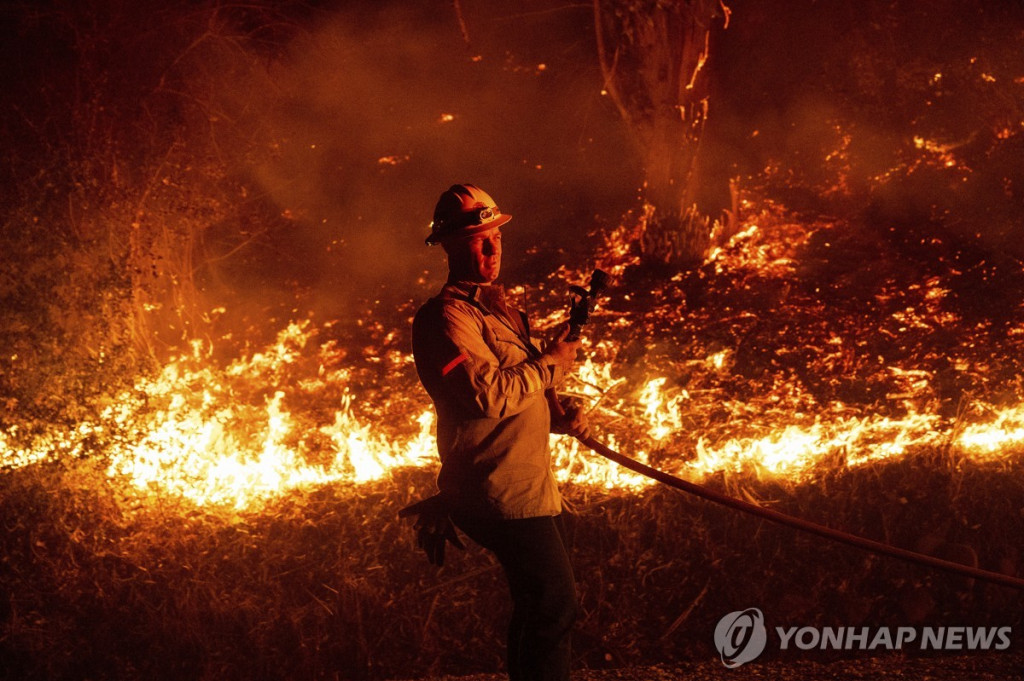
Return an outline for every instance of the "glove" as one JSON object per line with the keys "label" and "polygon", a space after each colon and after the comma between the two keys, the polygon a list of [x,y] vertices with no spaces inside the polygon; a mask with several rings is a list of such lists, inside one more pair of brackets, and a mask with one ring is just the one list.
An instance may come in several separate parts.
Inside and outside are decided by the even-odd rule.
{"label": "glove", "polygon": [[565,414],[559,418],[553,412],[552,416],[551,433],[562,434],[571,436],[584,441],[590,437],[590,430],[587,416],[582,404],[571,398],[565,398],[558,401]]}
{"label": "glove", "polygon": [[443,565],[446,543],[450,542],[459,549],[466,549],[449,516],[449,506],[446,500],[440,493],[399,510],[399,519],[413,516],[417,517],[414,527],[417,531],[417,544],[425,552],[430,563],[439,567]]}

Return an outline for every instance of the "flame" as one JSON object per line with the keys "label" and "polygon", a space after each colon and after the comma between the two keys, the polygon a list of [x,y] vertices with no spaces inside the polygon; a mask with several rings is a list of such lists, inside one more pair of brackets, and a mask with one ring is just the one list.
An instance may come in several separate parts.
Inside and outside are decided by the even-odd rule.
{"label": "flame", "polygon": [[43,461],[88,455],[91,442],[107,442],[108,475],[125,481],[141,492],[169,493],[202,505],[220,505],[242,509],[296,488],[340,481],[356,483],[380,479],[399,466],[422,466],[434,460],[433,413],[426,409],[415,419],[419,431],[412,437],[395,440],[380,434],[374,423],[357,418],[351,411],[352,398],[346,370],[326,372],[315,381],[299,382],[298,389],[315,390],[333,386],[342,393],[341,408],[333,412],[333,421],[319,430],[332,445],[323,463],[310,463],[321,453],[298,436],[304,431],[285,403],[288,393],[278,388],[260,404],[238,402],[236,385],[275,385],[288,367],[298,360],[311,334],[308,323],[292,323],[278,334],[277,341],[262,352],[237,360],[219,372],[208,364],[209,349],[199,342],[193,343],[192,354],[168,363],[156,377],[140,379],[132,390],[121,395],[94,422],[83,423],[68,433],[52,432],[35,438],[29,447],[13,447],[11,432],[0,434],[0,461],[4,468],[18,468]]}
{"label": "flame", "polygon": [[[324,372],[317,380],[301,383],[299,387],[315,391],[330,385],[341,389],[342,403],[316,431],[329,446],[325,454],[300,438],[303,428],[287,406],[289,393],[277,388],[260,406],[234,402],[229,378],[264,382],[294,361],[311,334],[308,325],[292,324],[265,350],[234,362],[219,372],[210,367],[190,368],[189,364],[209,354],[197,343],[193,355],[168,364],[156,378],[142,380],[103,412],[97,422],[84,423],[63,434],[55,432],[39,436],[27,447],[14,447],[15,432],[0,433],[3,468],[18,468],[64,457],[83,457],[96,439],[110,442],[108,473],[144,493],[175,495],[201,505],[219,505],[243,509],[296,488],[333,483],[357,484],[382,479],[399,467],[436,467],[433,411],[427,407],[410,416],[416,432],[401,438],[354,414],[348,371]],[[838,460],[850,468],[902,456],[912,447],[947,444],[978,461],[1003,459],[1008,448],[1024,444],[1024,405],[995,412],[988,422],[968,424],[953,438],[953,426],[931,413],[911,412],[900,418],[844,415],[847,406],[840,404],[804,423],[783,423],[773,412],[743,422],[742,428],[750,434],[713,441],[702,435],[697,439],[691,459],[670,467],[670,471],[697,482],[716,473],[750,472],[800,481]],[[590,359],[580,365],[573,393],[588,401],[597,424],[602,413],[624,416],[643,426],[641,437],[628,442],[637,449],[625,453],[649,464],[649,451],[669,442],[684,429],[684,414],[694,407],[692,395],[661,377],[649,379],[631,393],[605,405],[609,391],[625,386],[623,377],[616,378],[613,362]],[[558,481],[608,488],[639,490],[653,482],[586,452],[575,439],[553,436],[551,442]],[[916,391],[927,387],[928,372],[892,369]],[[723,349],[701,360],[707,366],[722,370],[729,354]],[[622,441],[613,430],[600,436],[613,449]],[[737,402],[724,407],[739,416],[750,408]],[[608,354],[610,342],[596,345],[594,355]],[[400,365],[411,365],[411,357],[403,356]]]}
{"label": "flame", "polygon": [[[437,468],[433,410],[417,382],[411,354],[394,349],[406,342],[401,332],[380,329],[369,348],[342,339],[318,340],[332,325],[316,328],[306,321],[289,323],[266,347],[218,367],[210,343],[194,341],[189,352],[167,363],[156,375],[142,378],[102,410],[96,419],[31,435],[15,426],[0,431],[0,469],[14,469],[56,460],[102,456],[109,476],[144,498],[171,496],[199,505],[246,509],[292,490],[324,484],[352,485],[385,479],[400,468]],[[872,379],[882,386],[875,403],[824,402],[782,374],[758,384],[760,392],[739,398],[728,389],[740,360],[737,348],[724,343],[687,345],[692,356],[680,356],[676,327],[650,327],[648,352],[659,345],[674,373],[646,371],[647,364],[631,364],[620,343],[609,337],[635,330],[640,318],[598,311],[606,336],[587,345],[587,359],[580,363],[563,390],[585,404],[598,439],[642,461],[697,482],[714,475],[749,474],[785,481],[809,480],[824,470],[864,466],[899,458],[926,446],[977,463],[1002,462],[1024,445],[1024,405],[994,406],[977,397],[954,417],[940,414],[936,372],[929,367],[895,363],[872,366]],[[813,230],[772,214],[770,205],[709,256],[705,269],[718,275],[742,272],[786,279],[796,268],[795,249],[809,242]],[[880,289],[874,300],[887,310],[885,328],[875,331],[895,337],[962,326],[961,318],[943,307],[951,290],[942,277],[933,276],[902,291]],[[638,490],[655,483],[588,452],[572,438],[551,436],[552,453],[558,481],[607,489]],[[621,272],[636,262],[635,227],[623,225],[609,233],[599,259],[603,269]],[[831,329],[815,347],[820,368],[841,373],[856,356],[856,340]],[[739,329],[757,322],[755,312],[739,309],[690,322],[689,333],[713,322],[737,324]],[[661,311],[655,320],[681,317],[675,303],[659,288],[645,307]],[[983,361],[953,354],[947,359],[956,375],[987,370]],[[565,317],[559,303],[536,326],[542,334]],[[580,280],[579,273],[562,268],[553,277]],[[360,349],[372,375],[357,367]],[[1013,327],[1008,336],[1024,336],[1024,328]],[[678,277],[664,283],[665,290],[678,286]],[[633,304],[629,293],[621,294],[623,304]]]}
{"label": "flame", "polygon": [[957,444],[966,451],[974,453],[980,457],[989,458],[1004,458],[1013,447],[1018,447],[1024,444],[1024,404],[996,412],[994,419],[988,423],[976,423],[965,427],[957,439]]}
{"label": "flame", "polygon": [[643,406],[644,421],[648,426],[648,434],[654,441],[660,441],[671,433],[681,429],[681,404],[688,396],[685,391],[667,399],[662,394],[667,378],[661,377],[648,381],[641,391],[640,401]]}
{"label": "flame", "polygon": [[720,471],[740,472],[752,469],[759,474],[768,473],[798,480],[806,478],[832,457],[841,457],[849,468],[904,455],[911,445],[918,446],[939,442],[942,438],[936,430],[937,416],[915,413],[901,419],[892,419],[883,417],[839,418],[833,421],[815,420],[811,425],[789,425],[761,437],[736,438],[715,446],[708,445],[702,438],[697,445],[698,457],[687,469],[699,478]]}

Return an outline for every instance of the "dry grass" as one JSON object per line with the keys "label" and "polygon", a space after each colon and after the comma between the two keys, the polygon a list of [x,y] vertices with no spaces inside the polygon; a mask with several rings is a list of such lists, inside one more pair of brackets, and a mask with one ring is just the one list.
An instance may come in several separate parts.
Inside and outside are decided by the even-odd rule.
{"label": "dry grass", "polygon": [[[502,575],[482,549],[454,553],[442,570],[433,569],[414,548],[411,530],[396,519],[397,510],[431,481],[429,471],[396,471],[389,480],[360,487],[328,487],[294,494],[255,512],[238,515],[123,495],[94,465],[85,462],[8,471],[0,478],[0,511],[4,519],[2,578],[5,594],[0,645],[7,678],[234,679],[277,678],[381,678],[500,670],[503,629],[509,608]],[[775,623],[835,625],[1021,625],[1020,594],[831,544],[658,487],[638,496],[572,488],[566,491],[576,510],[568,524],[583,609],[576,638],[577,666],[594,668],[714,657],[710,636],[718,617],[734,609],[757,606]],[[1024,484],[1014,472],[942,459],[926,452],[892,463],[822,476],[821,480],[787,489],[749,479],[728,481],[783,510],[909,548],[1019,574],[1019,538],[1024,530]]]}

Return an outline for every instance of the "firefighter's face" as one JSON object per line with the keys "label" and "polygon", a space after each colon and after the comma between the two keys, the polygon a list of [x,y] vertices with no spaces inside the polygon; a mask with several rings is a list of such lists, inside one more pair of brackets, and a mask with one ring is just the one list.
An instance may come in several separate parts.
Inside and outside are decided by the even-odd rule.
{"label": "firefighter's face", "polygon": [[500,227],[491,229],[466,236],[448,239],[443,244],[448,256],[449,271],[456,279],[479,284],[489,284],[496,280],[500,272],[502,247]]}

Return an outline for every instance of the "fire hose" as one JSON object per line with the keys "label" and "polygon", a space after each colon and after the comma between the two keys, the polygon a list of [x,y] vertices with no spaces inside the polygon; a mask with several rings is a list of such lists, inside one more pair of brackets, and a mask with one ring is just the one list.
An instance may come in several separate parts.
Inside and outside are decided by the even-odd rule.
{"label": "fire hose", "polygon": [[[654,468],[617,452],[592,437],[578,437],[581,443],[598,454],[634,472],[678,490],[730,508],[808,533],[875,553],[1008,587],[1024,590],[1024,579],[904,549],[832,528],[729,496]],[[600,270],[595,270],[588,290],[575,286],[571,287],[570,330],[566,338],[574,341],[578,338],[582,327],[587,321],[596,297],[607,283],[608,276]],[[551,392],[548,401],[555,416],[563,419],[566,411]]]}
{"label": "fire hose", "polygon": [[689,482],[618,453],[592,437],[577,439],[584,445],[603,457],[639,474],[676,489],[733,509],[760,517],[773,522],[875,553],[885,555],[1004,586],[1020,589],[1024,589],[1024,579],[971,566],[908,550],[838,530],[717,492],[704,486]]}

